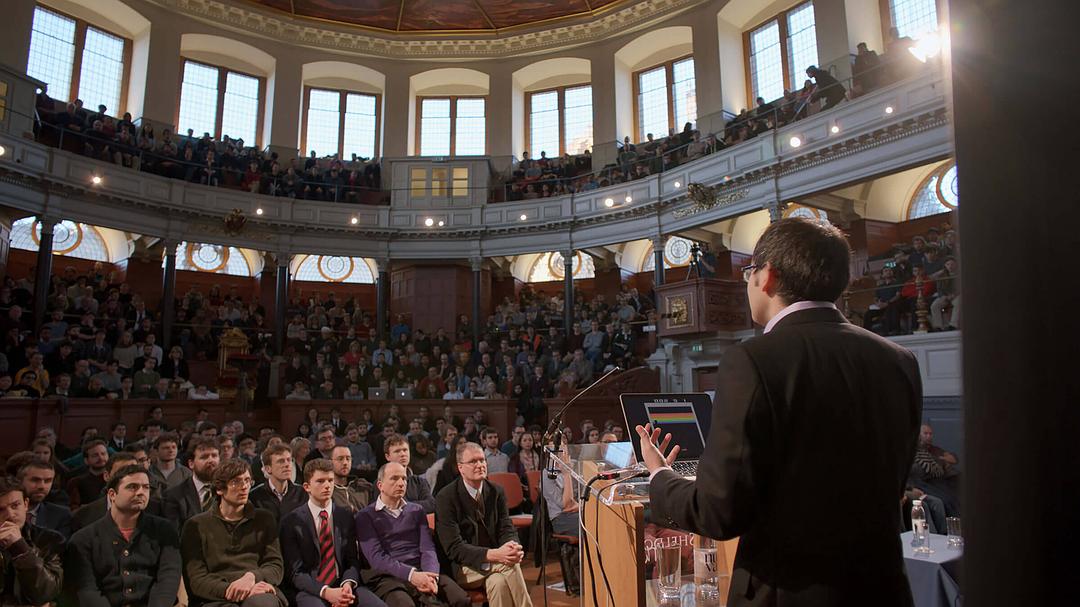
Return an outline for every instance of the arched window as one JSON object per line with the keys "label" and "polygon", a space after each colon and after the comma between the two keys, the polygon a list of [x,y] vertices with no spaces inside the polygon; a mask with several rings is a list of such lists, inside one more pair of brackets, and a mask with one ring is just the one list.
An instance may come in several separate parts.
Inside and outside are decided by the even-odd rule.
{"label": "arched window", "polygon": [[[664,249],[664,264],[665,268],[685,267],[689,265],[691,254],[691,248],[694,244],[691,240],[677,236],[672,236],[667,239]],[[649,252],[643,261],[640,272],[652,272],[655,268],[655,261],[654,250],[650,248]]]}
{"label": "arched window", "polygon": [[950,161],[933,171],[922,183],[909,202],[908,209],[904,219],[914,219],[948,212],[957,208],[959,203],[957,175],[955,161]]}
{"label": "arched window", "polygon": [[293,280],[300,281],[364,284],[374,284],[376,280],[370,264],[363,258],[356,257],[307,255],[299,264],[294,273]]}
{"label": "arched window", "polygon": [[176,253],[177,258],[176,265],[178,270],[183,270],[243,276],[251,276],[252,272],[249,264],[244,256],[237,248],[220,245],[184,242],[177,246]]}
{"label": "arched window", "polygon": [[[97,261],[109,262],[110,258],[107,246],[100,233],[92,226],[65,220],[54,225],[53,254]],[[37,251],[39,247],[41,230],[39,221],[35,218],[31,217],[18,220],[12,224],[10,243],[11,248],[33,251]]]}
{"label": "arched window", "polygon": [[827,224],[829,223],[827,212],[816,208],[795,204],[791,204],[784,211],[784,217],[800,217]]}
{"label": "arched window", "polygon": [[[534,262],[528,276],[528,282],[545,282],[563,280],[565,275],[563,256],[557,251],[540,255]],[[595,269],[593,258],[589,255],[576,252],[572,262],[574,280],[595,278]]]}

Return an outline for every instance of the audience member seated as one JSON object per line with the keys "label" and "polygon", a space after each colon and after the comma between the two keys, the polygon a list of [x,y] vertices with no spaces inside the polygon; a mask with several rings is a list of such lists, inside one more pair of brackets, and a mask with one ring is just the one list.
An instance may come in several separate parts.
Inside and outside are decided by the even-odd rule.
{"label": "audience member seated", "polygon": [[61,594],[63,577],[62,558],[65,540],[62,534],[27,523],[27,512],[29,501],[17,481],[10,477],[2,477],[0,481],[0,574],[0,605],[44,605],[56,601]]}
{"label": "audience member seated", "polygon": [[29,524],[56,532],[64,536],[65,541],[71,536],[72,513],[66,505],[49,502],[47,498],[51,492],[57,476],[53,463],[36,456],[19,468],[17,479],[27,500],[28,509],[26,517]]}
{"label": "audience member seated", "polygon": [[138,604],[150,607],[170,607],[175,604],[181,576],[181,560],[178,534],[171,523],[146,511],[150,502],[151,482],[144,466],[128,464],[112,473],[107,488],[107,498],[110,505],[107,513],[73,535],[68,550],[65,565],[66,584],[78,605],[105,605],[116,606]]}
{"label": "audience member seated", "polygon": [[487,462],[487,471],[489,474],[509,472],[509,457],[499,449],[500,444],[498,431],[491,427],[487,427],[482,430],[481,434],[483,449]]}
{"label": "audience member seated", "polygon": [[524,553],[513,524],[509,517],[505,496],[501,488],[487,480],[487,460],[482,447],[474,443],[467,443],[461,447],[457,457],[460,478],[440,490],[436,498],[436,528],[438,542],[454,573],[454,577],[462,588],[485,588],[490,607],[531,607],[532,603],[520,566]]}
{"label": "audience member seated", "polygon": [[304,489],[293,481],[294,465],[291,448],[282,443],[265,448],[260,457],[265,482],[252,489],[249,498],[254,506],[271,512],[274,516],[275,521],[280,521],[283,516],[307,502],[308,496]]}
{"label": "audience member seated", "polygon": [[177,525],[178,530],[183,530],[185,523],[197,514],[209,511],[216,497],[212,486],[215,472],[221,461],[219,444],[215,438],[206,436],[197,436],[190,439],[188,443],[187,466],[193,474],[190,478],[166,490],[163,497],[163,511],[167,519]]}
{"label": "audience member seated", "polygon": [[334,503],[337,507],[350,511],[354,514],[370,503],[372,491],[372,484],[364,479],[352,477],[352,461],[351,450],[346,445],[338,445],[333,448],[330,460],[333,465],[333,471],[335,475],[333,497]]}
{"label": "audience member seated", "polygon": [[928,424],[922,424],[920,431],[919,443],[915,456],[910,478],[913,487],[942,500],[948,516],[960,516],[959,489],[960,475],[957,456],[933,444],[933,428]]}
{"label": "audience member seated", "polygon": [[390,461],[379,469],[377,480],[378,496],[375,502],[361,510],[356,517],[356,532],[361,551],[371,568],[363,572],[365,584],[391,607],[418,607],[434,598],[453,607],[465,607],[470,604],[468,596],[450,576],[440,574],[440,566],[424,508],[406,498],[409,473],[406,467],[396,461]]}
{"label": "audience member seated", "polygon": [[86,468],[84,473],[75,477],[69,482],[67,491],[71,499],[70,507],[73,511],[81,505],[96,500],[104,489],[106,484],[105,474],[108,461],[108,452],[106,442],[99,439],[94,439],[83,444],[82,451],[83,462]]}
{"label": "audience member seated", "polygon": [[396,463],[404,468],[407,473],[406,491],[404,497],[410,503],[419,505],[425,514],[433,513],[435,509],[435,499],[432,493],[430,485],[424,477],[414,474],[410,468],[411,451],[409,443],[405,437],[396,434],[384,441],[384,450],[387,463]]}
{"label": "audience member seated", "polygon": [[285,514],[281,522],[281,543],[284,555],[286,588],[292,602],[299,607],[341,607],[355,605],[363,607],[385,607],[384,603],[367,588],[360,586],[360,560],[353,512],[349,509],[335,506],[333,499],[336,472],[333,464],[323,458],[305,463],[303,489],[309,497],[303,504]]}

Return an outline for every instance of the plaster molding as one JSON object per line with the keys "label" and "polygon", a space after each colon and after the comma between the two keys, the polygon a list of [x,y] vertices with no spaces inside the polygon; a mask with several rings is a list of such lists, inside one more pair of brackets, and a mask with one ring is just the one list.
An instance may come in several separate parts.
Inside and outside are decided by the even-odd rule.
{"label": "plaster molding", "polygon": [[709,0],[645,0],[589,20],[531,31],[501,35],[497,32],[481,30],[471,35],[467,32],[442,34],[379,32],[345,24],[334,27],[309,19],[281,15],[215,0],[146,0],[156,5],[217,26],[276,40],[324,50],[398,59],[499,58],[547,52],[603,40],[617,34],[624,34],[649,26],[662,19],[702,4]]}

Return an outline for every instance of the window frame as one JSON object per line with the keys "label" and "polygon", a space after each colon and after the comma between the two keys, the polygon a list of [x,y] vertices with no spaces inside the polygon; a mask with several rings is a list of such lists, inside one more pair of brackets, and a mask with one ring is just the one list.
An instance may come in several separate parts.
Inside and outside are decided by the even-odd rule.
{"label": "window frame", "polygon": [[375,101],[375,117],[374,158],[381,157],[381,145],[382,95],[378,93],[372,93],[354,90],[340,89],[308,85],[304,85],[302,105],[301,144],[301,156],[308,157],[307,141],[310,95],[313,90],[339,93],[338,119],[338,144],[336,152],[338,158],[344,160],[344,148],[347,99],[350,94],[374,97]]}
{"label": "window frame", "polygon": [[[753,75],[751,69],[751,47],[750,38],[753,33],[776,21],[778,25],[781,48],[781,63],[783,75],[783,89],[789,91],[799,90],[795,83],[791,82],[790,51],[789,45],[790,37],[788,27],[789,14],[794,12],[809,4],[813,5],[814,0],[802,0],[743,32],[744,70],[748,109],[755,107],[757,95],[753,85]],[[777,99],[764,99],[768,103]],[[816,11],[815,13],[815,35],[816,33]],[[887,2],[890,0],[878,0],[882,2]]]}
{"label": "window frame", "polygon": [[[640,132],[640,77],[643,73],[652,71],[660,67],[664,67],[666,80],[666,93],[668,113],[668,130],[675,129],[677,133],[680,129],[675,123],[674,90],[674,65],[683,61],[695,58],[692,52],[671,60],[639,69],[632,72],[633,113],[634,143],[638,144],[646,140],[646,134]],[[660,135],[653,134],[656,139],[662,139],[668,136],[668,132]],[[696,89],[696,61],[694,75]]]}
{"label": "window frame", "polygon": [[[130,38],[65,12],[40,3],[35,3],[34,10],[44,10],[74,21],[76,25],[73,54],[71,80],[66,102],[73,102],[80,97],[78,93],[81,79],[82,63],[86,40],[87,30],[93,28],[122,40],[124,44],[122,60],[123,69],[119,99],[121,107],[112,109],[115,118],[122,118],[123,114],[127,112],[127,103],[132,65],[133,42]],[[88,112],[96,112],[96,108],[86,108]],[[31,28],[30,37],[34,34]]]}
{"label": "window frame", "polygon": [[[223,139],[222,128],[227,77],[230,72],[243,76],[256,79],[259,84],[259,93],[256,128],[256,140],[253,145],[245,141],[248,147],[262,148],[262,144],[265,121],[266,87],[266,77],[223,66],[213,64],[181,55],[179,71],[174,122],[177,135],[184,135],[180,131],[179,117],[180,117],[185,67],[187,61],[204,67],[217,70],[218,76],[216,113],[215,120],[215,132],[210,135],[219,142]],[[201,137],[200,133],[193,133],[194,138]],[[233,135],[229,135],[233,139],[237,138]]]}
{"label": "window frame", "polygon": [[[455,154],[457,130],[457,114],[458,100],[467,99],[480,99],[484,101],[485,136],[484,145],[484,153],[478,156],[487,156],[489,152],[489,139],[486,126],[487,116],[487,95],[417,95],[415,101],[415,114],[416,120],[415,125],[414,144],[415,156],[424,156],[421,148],[423,115],[422,110],[424,100],[450,100],[450,130],[449,153],[446,157],[459,157]],[[473,155],[468,155],[463,157],[469,157]]]}
{"label": "window frame", "polygon": [[[559,147],[557,156],[562,156],[566,154],[566,115],[565,93],[569,89],[590,88],[590,100],[592,96],[592,86],[591,80],[588,82],[529,91],[525,92],[525,149],[531,151],[532,140],[531,139],[532,99],[534,95],[557,92],[557,106],[559,137]],[[589,145],[591,150],[593,145]]]}
{"label": "window frame", "polygon": [[[892,6],[893,0],[878,0],[879,6],[879,15],[881,23],[881,31],[883,44],[887,44],[889,39],[889,30],[893,27],[892,16]],[[935,6],[938,25],[939,32],[945,25],[943,7],[944,0],[935,0]]]}

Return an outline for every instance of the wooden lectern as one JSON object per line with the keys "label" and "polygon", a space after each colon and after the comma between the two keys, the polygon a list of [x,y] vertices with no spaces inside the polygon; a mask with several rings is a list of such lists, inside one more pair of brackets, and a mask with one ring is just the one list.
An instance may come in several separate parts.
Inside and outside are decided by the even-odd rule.
{"label": "wooden lectern", "polygon": [[[718,607],[726,601],[737,541],[718,542],[718,565],[722,574],[719,586],[720,600],[704,601],[695,591],[693,547],[697,544],[697,537],[684,532],[664,528],[647,521],[648,497],[648,479],[636,479],[630,482],[600,481],[593,483],[588,501],[579,499],[584,530],[581,539],[581,605],[593,605],[594,589],[597,605],[613,607],[648,607],[660,605],[661,601],[654,574],[655,549],[651,547],[660,541],[675,541],[686,547],[683,551],[681,606],[705,605]],[[634,449],[629,442],[591,445],[567,445],[569,461],[555,460],[562,473],[572,478],[579,496],[584,496],[587,482],[600,472],[620,469]],[[589,556],[586,560],[586,546]]]}
{"label": "wooden lectern", "polygon": [[751,318],[747,303],[745,283],[738,281],[698,278],[661,285],[655,288],[659,318],[656,335],[665,337],[722,331],[737,331],[751,328]]}

